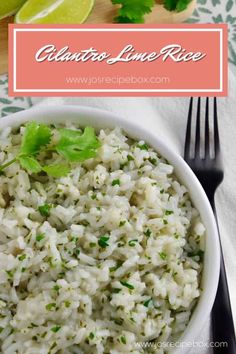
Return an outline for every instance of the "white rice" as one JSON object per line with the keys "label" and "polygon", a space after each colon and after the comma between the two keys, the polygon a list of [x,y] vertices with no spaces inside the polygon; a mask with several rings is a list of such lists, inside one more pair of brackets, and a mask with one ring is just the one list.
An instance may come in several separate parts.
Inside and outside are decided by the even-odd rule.
{"label": "white rice", "polygon": [[[142,348],[142,343],[154,339],[161,343],[180,336],[187,326],[193,309],[200,294],[200,283],[202,267],[201,250],[204,250],[204,228],[197,211],[192,205],[187,191],[174,174],[174,168],[151,148],[146,149],[144,142],[135,142],[127,138],[120,128],[112,130],[102,130],[97,134],[102,145],[96,157],[81,164],[74,164],[70,174],[66,177],[57,179],[31,176],[16,163],[7,168],[0,178],[0,341],[1,353],[8,354],[89,353],[108,354],[153,352],[152,348]],[[7,128],[0,132],[0,165],[10,160],[18,153],[23,128],[17,132]],[[42,217],[37,208],[46,203],[53,204],[49,218]],[[100,237],[107,237],[104,249],[98,245]],[[40,241],[35,240],[38,235],[44,235]]]}

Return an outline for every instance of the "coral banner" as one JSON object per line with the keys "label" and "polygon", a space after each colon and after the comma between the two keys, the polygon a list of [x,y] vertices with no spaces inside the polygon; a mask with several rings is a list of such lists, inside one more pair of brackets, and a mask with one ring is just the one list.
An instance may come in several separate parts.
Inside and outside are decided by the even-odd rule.
{"label": "coral banner", "polygon": [[190,96],[223,96],[227,95],[227,28],[226,24],[190,25],[176,25],[98,25],[94,26],[80,25],[9,25],[9,96],[27,95],[44,96]]}

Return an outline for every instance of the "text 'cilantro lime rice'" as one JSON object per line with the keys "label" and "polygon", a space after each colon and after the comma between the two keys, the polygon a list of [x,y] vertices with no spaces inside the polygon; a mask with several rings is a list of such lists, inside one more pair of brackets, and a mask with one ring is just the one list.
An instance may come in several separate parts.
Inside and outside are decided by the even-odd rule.
{"label": "text 'cilantro lime rice'", "polygon": [[45,125],[31,122],[17,130],[5,129],[0,132],[0,343],[2,354],[97,353],[101,354],[152,353],[152,348],[138,344],[155,339],[160,342],[178,338],[185,329],[200,293],[200,283],[204,246],[204,229],[197,211],[192,205],[186,188],[180,184],[174,173],[174,168],[143,141],[130,140],[120,128],[100,130],[97,135],[91,127],[83,129],[70,125],[65,128]]}

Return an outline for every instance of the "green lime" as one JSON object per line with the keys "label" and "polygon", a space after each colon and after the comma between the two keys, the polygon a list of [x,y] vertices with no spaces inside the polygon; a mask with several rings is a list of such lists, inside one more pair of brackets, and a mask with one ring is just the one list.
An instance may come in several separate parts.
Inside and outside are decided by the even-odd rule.
{"label": "green lime", "polygon": [[0,0],[0,19],[1,19],[8,16],[15,14],[18,10],[26,1],[27,0]]}
{"label": "green lime", "polygon": [[64,24],[68,23],[70,24],[83,23],[88,16],[94,4],[94,0],[28,0],[15,16],[15,22],[20,24],[21,23],[48,24]]}

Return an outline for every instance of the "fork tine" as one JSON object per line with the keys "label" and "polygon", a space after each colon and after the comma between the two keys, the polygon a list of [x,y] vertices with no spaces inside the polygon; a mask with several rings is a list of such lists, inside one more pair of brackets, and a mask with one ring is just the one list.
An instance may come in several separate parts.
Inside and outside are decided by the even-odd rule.
{"label": "fork tine", "polygon": [[187,124],[186,134],[185,139],[185,144],[184,157],[187,161],[190,157],[190,153],[191,139],[191,129],[192,113],[193,101],[193,97],[191,97],[189,107],[188,117]]}
{"label": "fork tine", "polygon": [[200,157],[200,117],[201,103],[201,99],[199,96],[198,100],[197,109],[196,126],[196,130],[195,147],[195,157]]}
{"label": "fork tine", "polygon": [[206,104],[205,117],[205,156],[204,154],[205,158],[206,158],[210,156],[210,141],[209,124],[209,99],[207,96],[206,100]]}
{"label": "fork tine", "polygon": [[215,96],[214,98],[214,145],[215,153],[215,157],[219,154],[220,148],[219,133],[218,128],[218,124],[217,107],[217,100]]}

